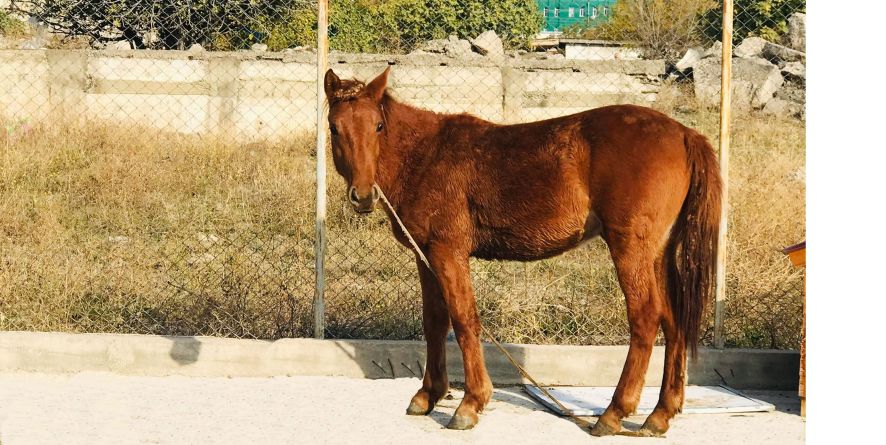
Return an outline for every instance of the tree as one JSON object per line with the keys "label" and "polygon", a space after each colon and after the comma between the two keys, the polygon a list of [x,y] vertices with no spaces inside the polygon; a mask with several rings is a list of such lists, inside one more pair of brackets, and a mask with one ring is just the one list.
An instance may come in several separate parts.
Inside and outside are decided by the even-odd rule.
{"label": "tree", "polygon": [[645,57],[675,60],[689,47],[697,43],[704,34],[702,28],[706,24],[700,19],[711,9],[717,5],[711,0],[619,0],[613,7],[611,20],[599,26],[582,32],[581,37],[599,39],[634,42],[643,49]]}
{"label": "tree", "polygon": [[[234,1],[200,0],[12,0],[12,10],[35,17],[50,26],[53,31],[72,37],[82,35],[99,42],[126,41],[134,48],[185,49],[196,43],[213,50],[228,50],[248,47],[253,43],[265,43],[273,50],[313,44],[316,39],[316,2],[307,0],[244,0]],[[330,46],[334,49],[358,52],[409,51],[429,39],[446,37],[452,33],[462,38],[474,37],[489,29],[494,30],[508,47],[526,47],[543,24],[534,0],[502,0],[493,2],[478,0],[330,0]]]}
{"label": "tree", "polygon": [[12,0],[10,7],[12,11],[32,16],[51,27],[55,31],[68,37],[85,36],[97,42],[128,41],[133,48],[155,47],[165,49],[185,49],[196,43],[212,48],[216,43],[235,42],[246,40],[257,32],[255,28],[263,22],[276,18],[285,19],[293,9],[304,9],[310,3],[305,0],[220,1],[202,0],[164,0],[158,1],[136,0]]}

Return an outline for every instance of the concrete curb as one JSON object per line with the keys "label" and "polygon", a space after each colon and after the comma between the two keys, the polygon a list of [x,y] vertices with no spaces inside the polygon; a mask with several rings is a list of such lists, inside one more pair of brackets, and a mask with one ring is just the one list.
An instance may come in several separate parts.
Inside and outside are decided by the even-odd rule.
{"label": "concrete curb", "polygon": [[[423,342],[408,341],[283,339],[271,341],[218,338],[107,334],[79,334],[24,332],[0,332],[0,372],[32,372],[65,373],[87,371],[102,371],[135,375],[165,375],[263,377],[293,375],[381,378],[420,377],[424,366],[425,346]],[[553,385],[612,386],[617,383],[627,351],[627,346],[510,345],[504,345],[518,362],[541,383]],[[701,348],[697,362],[689,362],[689,384],[707,385],[724,383],[738,389],[796,389],[798,384],[799,353],[795,351],[751,350],[732,349],[720,350]],[[492,344],[484,344],[486,363],[495,384],[513,384],[522,382],[520,375]],[[451,342],[446,348],[451,381],[463,381],[461,357],[457,344]],[[660,385],[664,347],[655,347],[645,384],[655,386]]]}

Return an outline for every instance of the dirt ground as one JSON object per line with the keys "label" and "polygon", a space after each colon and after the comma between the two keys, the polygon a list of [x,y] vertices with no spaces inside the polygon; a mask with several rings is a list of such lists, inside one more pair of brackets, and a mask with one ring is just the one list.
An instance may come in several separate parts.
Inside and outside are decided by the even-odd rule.
{"label": "dirt ground", "polygon": [[[430,417],[410,417],[403,414],[409,399],[420,384],[418,379],[373,380],[326,377],[236,378],[139,377],[99,373],[57,375],[19,373],[0,375],[0,444],[5,445],[38,444],[251,444],[334,443],[387,444],[506,444],[570,443],[607,444],[651,441],[657,444],[799,444],[805,441],[805,421],[798,416],[799,400],[789,393],[749,392],[778,406],[774,413],[742,414],[702,414],[678,416],[665,439],[648,439],[623,436],[596,438],[589,435],[587,426],[596,420],[590,417],[580,425],[547,412],[535,403],[519,387],[497,388],[493,400],[474,431],[452,431],[443,429],[463,394],[453,389],[453,400],[444,400]],[[631,416],[624,424],[628,430],[637,430],[644,418]]]}

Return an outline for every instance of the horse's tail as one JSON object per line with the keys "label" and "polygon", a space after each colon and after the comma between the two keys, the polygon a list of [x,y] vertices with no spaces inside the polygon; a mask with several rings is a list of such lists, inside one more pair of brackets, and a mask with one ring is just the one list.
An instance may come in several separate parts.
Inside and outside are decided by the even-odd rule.
{"label": "horse's tail", "polygon": [[677,220],[674,225],[668,242],[666,255],[668,267],[668,292],[676,326],[677,333],[691,349],[692,357],[697,357],[697,346],[701,321],[708,303],[716,289],[716,264],[721,206],[721,181],[718,164],[712,147],[706,138],[692,129],[687,129],[685,136],[690,182],[688,192]]}

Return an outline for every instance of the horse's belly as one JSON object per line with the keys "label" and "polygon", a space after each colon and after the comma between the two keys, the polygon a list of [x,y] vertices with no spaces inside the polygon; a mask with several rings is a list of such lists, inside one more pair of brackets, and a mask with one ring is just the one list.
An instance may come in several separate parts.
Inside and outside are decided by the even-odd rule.
{"label": "horse's belly", "polygon": [[525,223],[503,228],[489,230],[485,235],[472,256],[485,259],[528,261],[544,259],[558,255],[579,245],[586,241],[599,235],[602,227],[599,219],[592,211],[583,218],[557,219],[542,221],[526,219]]}

